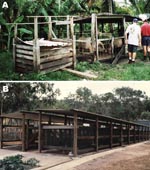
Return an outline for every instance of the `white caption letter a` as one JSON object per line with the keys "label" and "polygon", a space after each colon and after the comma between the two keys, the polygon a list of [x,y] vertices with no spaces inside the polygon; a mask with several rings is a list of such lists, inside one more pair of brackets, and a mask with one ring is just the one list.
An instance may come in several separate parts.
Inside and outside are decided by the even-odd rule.
{"label": "white caption letter a", "polygon": [[2,8],[8,8],[8,6],[7,2],[4,2],[2,6]]}

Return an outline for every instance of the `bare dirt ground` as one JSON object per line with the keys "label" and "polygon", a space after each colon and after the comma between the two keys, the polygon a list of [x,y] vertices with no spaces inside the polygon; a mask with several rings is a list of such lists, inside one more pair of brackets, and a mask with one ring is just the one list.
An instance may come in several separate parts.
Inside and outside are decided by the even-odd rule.
{"label": "bare dirt ground", "polygon": [[85,163],[73,168],[73,170],[150,170],[150,142],[146,142],[148,143],[144,143],[144,144],[126,148],[124,150],[114,153],[104,156],[100,157]]}
{"label": "bare dirt ground", "polygon": [[124,147],[115,148],[115,149],[105,151],[101,152],[94,154],[96,153],[85,155],[83,157],[83,155],[77,158],[73,158],[73,160],[69,162],[47,169],[50,170],[150,170],[150,142],[142,142],[144,143],[140,143]]}
{"label": "bare dirt ground", "polygon": [[40,168],[33,169],[36,170],[150,170],[150,141],[148,141],[123,147],[119,147],[114,149],[103,151],[96,153],[95,152],[84,155],[81,155],[76,158],[72,158],[65,154],[60,154],[45,152],[47,153],[38,153],[38,151],[22,152],[14,150],[2,149],[0,149],[0,159],[2,159],[6,156],[10,156],[18,154],[24,155],[24,159],[35,158],[40,161]]}

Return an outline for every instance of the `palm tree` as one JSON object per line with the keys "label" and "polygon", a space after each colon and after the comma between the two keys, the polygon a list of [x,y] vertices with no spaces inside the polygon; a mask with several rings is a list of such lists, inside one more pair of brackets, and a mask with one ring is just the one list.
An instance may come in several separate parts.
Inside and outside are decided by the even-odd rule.
{"label": "palm tree", "polygon": [[149,13],[150,5],[150,1],[148,0],[143,0],[141,3],[141,0],[127,0],[129,1],[125,0],[124,0],[126,4],[129,4],[130,5],[130,9],[131,7],[133,12],[134,11],[135,16],[136,15],[144,13]]}

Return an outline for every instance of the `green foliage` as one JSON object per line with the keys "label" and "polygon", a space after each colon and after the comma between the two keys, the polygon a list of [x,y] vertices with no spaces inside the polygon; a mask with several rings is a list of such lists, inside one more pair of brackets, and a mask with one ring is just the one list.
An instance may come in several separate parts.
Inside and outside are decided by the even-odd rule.
{"label": "green foliage", "polygon": [[40,83],[1,83],[0,85],[0,89],[2,89],[2,86],[7,85],[9,89],[9,92],[7,93],[0,93],[0,98],[1,106],[0,110],[5,113],[12,112],[20,110],[24,110],[29,109],[27,110],[32,110],[38,107],[51,107],[56,101],[57,96],[60,94],[59,88],[54,90],[54,84],[48,83],[42,83],[38,82]]}
{"label": "green foliage", "polygon": [[39,161],[33,158],[30,159],[25,162],[23,162],[22,158],[24,157],[21,155],[16,155],[14,156],[10,156],[6,157],[2,160],[0,160],[0,170],[28,170],[38,166]]}
{"label": "green foliage", "polygon": [[[143,115],[142,117],[142,113],[147,110],[148,103],[150,103],[150,99],[148,98],[147,97],[145,93],[139,90],[133,90],[132,88],[124,87],[115,89],[113,93],[109,92],[102,95],[92,94],[91,90],[85,87],[83,88],[79,88],[77,89],[75,94],[70,94],[62,101],[63,105],[68,106],[67,108],[69,109],[73,109],[73,108],[77,109],[81,109],[81,110],[94,112],[105,115],[110,116],[117,118],[131,121],[136,120],[140,118],[144,118],[144,116],[148,119],[149,114]],[[59,102],[59,107],[60,105],[60,100]]]}

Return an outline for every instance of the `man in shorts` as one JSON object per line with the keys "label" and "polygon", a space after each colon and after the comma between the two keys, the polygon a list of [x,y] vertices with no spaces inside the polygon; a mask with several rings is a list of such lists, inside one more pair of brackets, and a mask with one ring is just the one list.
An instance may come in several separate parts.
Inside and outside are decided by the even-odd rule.
{"label": "man in shorts", "polygon": [[148,52],[149,61],[150,59],[150,25],[148,23],[146,18],[142,20],[144,21],[142,22],[144,22],[141,27],[141,32],[142,40],[143,52],[144,58],[142,59],[146,61],[147,59],[147,54]]}
{"label": "man in shorts", "polygon": [[128,63],[131,64],[129,63],[133,63],[135,62],[136,54],[138,46],[141,46],[141,29],[139,25],[137,25],[138,19],[134,18],[136,19],[133,19],[133,23],[127,27],[126,31],[125,32],[125,44],[128,44],[128,51],[129,59]]}

